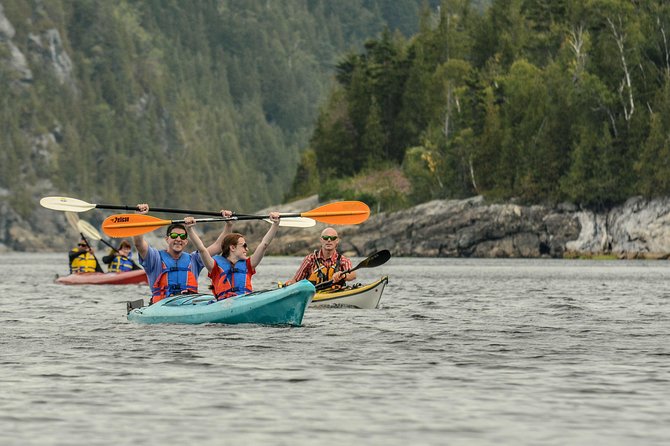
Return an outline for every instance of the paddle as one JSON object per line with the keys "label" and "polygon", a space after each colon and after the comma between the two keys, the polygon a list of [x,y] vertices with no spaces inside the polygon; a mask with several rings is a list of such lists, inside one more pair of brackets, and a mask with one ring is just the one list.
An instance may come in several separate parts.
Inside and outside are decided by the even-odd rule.
{"label": "paddle", "polygon": [[122,257],[130,261],[134,265],[135,269],[141,269],[140,265],[137,265],[135,261],[123,255],[119,250],[102,238],[99,232],[89,223],[82,220],[78,220],[77,226],[82,233],[88,234],[90,238],[95,239],[93,240],[101,241],[107,246]]}
{"label": "paddle", "polygon": [[[89,223],[83,220],[80,220],[77,214],[72,212],[65,212],[66,219],[80,234],[83,238],[85,233],[89,238],[97,241],[101,241],[115,252],[125,258],[131,261],[135,268],[140,269],[140,266],[135,263],[132,259],[129,259],[121,254],[117,249],[105,240],[102,237],[97,229]],[[88,241],[86,241],[87,245]]]}
{"label": "paddle", "polygon": [[[45,208],[58,211],[75,212],[84,212],[95,208],[113,210],[138,210],[136,206],[101,204],[93,204],[74,198],[55,196],[41,198],[40,203]],[[282,219],[279,226],[290,227],[304,228],[313,226],[317,223],[312,219],[301,217],[293,217]],[[205,211],[178,209],[161,208],[151,208],[151,211],[160,212],[185,214],[186,215],[196,215],[221,216],[220,212]],[[248,214],[233,214],[240,216],[248,216]],[[263,219],[267,221],[271,223],[270,219]]]}
{"label": "paddle", "polygon": [[[77,214],[70,212],[65,212],[66,219],[71,226],[77,231],[78,231],[81,237],[89,248],[91,250],[93,250],[88,240],[84,234],[86,232],[90,237],[91,233],[85,230],[80,228],[80,223],[82,223],[78,218]],[[99,266],[101,265],[95,254],[91,253]]]}
{"label": "paddle", "polygon": [[[369,217],[370,209],[366,204],[358,201],[342,201],[324,205],[310,211],[301,213],[290,213],[280,214],[280,218],[291,217],[305,217],[329,224],[360,224]],[[127,237],[139,235],[150,232],[161,227],[176,223],[184,223],[184,220],[165,220],[144,214],[119,214],[111,216],[104,220],[102,228],[105,233],[112,237]],[[247,215],[243,216],[235,216],[228,218],[214,218],[196,219],[196,222],[207,222],[268,219],[268,215],[257,216]]]}
{"label": "paddle", "polygon": [[[349,273],[361,268],[371,268],[379,266],[385,263],[390,259],[391,255],[388,250],[382,250],[371,255],[362,261],[357,265],[353,268],[345,271],[343,271],[343,275]],[[333,285],[333,280],[328,280],[330,281],[323,282],[316,285],[316,290],[321,290],[329,287]]]}

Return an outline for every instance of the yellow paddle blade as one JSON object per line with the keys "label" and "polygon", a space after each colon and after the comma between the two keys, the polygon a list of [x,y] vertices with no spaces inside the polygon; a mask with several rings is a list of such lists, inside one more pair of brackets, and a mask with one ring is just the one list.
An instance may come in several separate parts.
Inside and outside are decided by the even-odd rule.
{"label": "yellow paddle blade", "polygon": [[80,233],[87,236],[89,239],[98,240],[98,241],[102,239],[101,235],[95,227],[89,223],[83,220],[79,220],[77,223],[77,227]]}
{"label": "yellow paddle blade", "polygon": [[130,237],[150,232],[161,227],[171,224],[171,220],[165,220],[144,214],[117,214],[109,217],[104,220],[102,226],[103,232],[109,236],[117,238],[124,237]]}
{"label": "yellow paddle blade", "polygon": [[65,211],[67,212],[64,212],[67,222],[69,223],[71,227],[77,231],[79,231],[78,225],[79,219],[78,214],[73,212]]}
{"label": "yellow paddle blade", "polygon": [[370,214],[370,209],[365,203],[358,201],[342,201],[324,205],[307,212],[301,213],[300,216],[310,218],[325,223],[329,224],[348,225],[359,224],[367,220]]}

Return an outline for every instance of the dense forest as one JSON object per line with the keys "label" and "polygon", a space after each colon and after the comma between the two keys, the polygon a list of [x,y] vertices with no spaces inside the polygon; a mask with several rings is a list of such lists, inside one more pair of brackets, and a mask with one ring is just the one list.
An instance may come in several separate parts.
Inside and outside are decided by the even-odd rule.
{"label": "dense forest", "polygon": [[483,14],[469,0],[443,0],[438,10],[424,8],[418,33],[410,38],[388,31],[366,42],[363,50],[349,52],[337,61],[336,84],[320,112],[308,151],[304,152],[291,195],[300,196],[319,191],[323,196],[343,195],[363,198],[387,210],[439,198],[457,198],[480,194],[492,200],[550,204],[568,201],[594,209],[605,209],[634,195],[661,196],[670,194],[670,3],[660,0],[494,0]]}
{"label": "dense forest", "polygon": [[94,202],[149,203],[191,208],[253,210],[281,201],[291,185],[301,153],[307,147],[320,106],[331,88],[338,59],[343,53],[361,51],[363,42],[387,29],[407,37],[417,33],[421,6],[434,10],[440,1],[404,0],[283,0],[279,2],[255,0],[1,0],[0,5],[0,204],[5,214],[8,207],[27,218],[34,210],[41,195],[67,195]]}

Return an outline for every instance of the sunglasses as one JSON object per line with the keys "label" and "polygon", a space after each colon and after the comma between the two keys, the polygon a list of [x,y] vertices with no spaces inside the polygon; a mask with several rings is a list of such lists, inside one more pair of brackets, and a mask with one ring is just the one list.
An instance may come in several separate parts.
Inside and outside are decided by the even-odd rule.
{"label": "sunglasses", "polygon": [[175,233],[173,232],[169,234],[169,237],[172,239],[177,239],[178,237],[182,240],[186,240],[188,236],[188,234],[186,233]]}
{"label": "sunglasses", "polygon": [[79,243],[78,246],[81,247],[87,247],[88,245],[84,243]]}
{"label": "sunglasses", "polygon": [[321,236],[322,239],[326,241],[330,240],[333,241],[338,239],[338,236],[329,236],[325,235],[327,236]]}
{"label": "sunglasses", "polygon": [[243,243],[241,246],[245,249],[249,248],[248,247],[247,243]]}

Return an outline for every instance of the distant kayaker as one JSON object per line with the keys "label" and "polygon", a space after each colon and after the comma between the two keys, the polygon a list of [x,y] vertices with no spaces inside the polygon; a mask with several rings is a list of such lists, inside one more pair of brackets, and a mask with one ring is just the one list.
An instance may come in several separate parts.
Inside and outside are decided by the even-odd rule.
{"label": "distant kayaker", "polygon": [[356,280],[356,272],[342,273],[353,268],[350,259],[337,252],[337,248],[340,241],[337,231],[330,227],[323,229],[320,238],[321,248],[309,254],[303,259],[302,263],[293,278],[285,282],[284,285],[290,285],[301,280],[306,279],[316,285],[323,282],[332,281],[335,287],[345,286],[346,281]]}
{"label": "distant kayaker", "polygon": [[[152,304],[172,295],[194,293],[198,293],[198,276],[204,266],[200,254],[196,251],[189,253],[184,251],[188,243],[188,235],[184,224],[177,223],[167,226],[165,239],[167,246],[166,250],[159,250],[149,245],[142,235],[134,236],[133,241],[139,255],[140,263],[145,269],[152,292],[150,303]],[[224,229],[215,242],[207,248],[208,252],[213,255],[219,252],[223,238],[232,231],[232,222],[226,222]],[[145,214],[150,210],[147,203],[137,205],[137,213]],[[226,210],[221,210],[222,216],[231,217],[233,212]]]}
{"label": "distant kayaker", "polygon": [[93,248],[88,243],[86,239],[81,238],[78,244],[77,248],[73,248],[69,253],[70,269],[70,273],[79,273],[100,272],[104,272],[96,259]]}
{"label": "distant kayaker", "polygon": [[108,272],[123,272],[141,269],[132,259],[131,244],[126,240],[122,240],[117,250],[111,249],[108,255],[102,257],[102,262],[108,265]]}
{"label": "distant kayaker", "polygon": [[196,221],[192,216],[184,219],[188,234],[196,246],[203,262],[209,273],[208,277],[212,280],[213,292],[217,300],[223,299],[237,295],[252,293],[252,277],[256,272],[256,268],[262,260],[269,245],[276,235],[279,225],[281,215],[277,212],[271,212],[269,216],[272,224],[259,245],[248,258],[248,246],[243,235],[239,233],[233,233],[226,235],[220,245],[221,255],[211,255],[211,250],[205,247],[195,230]]}

